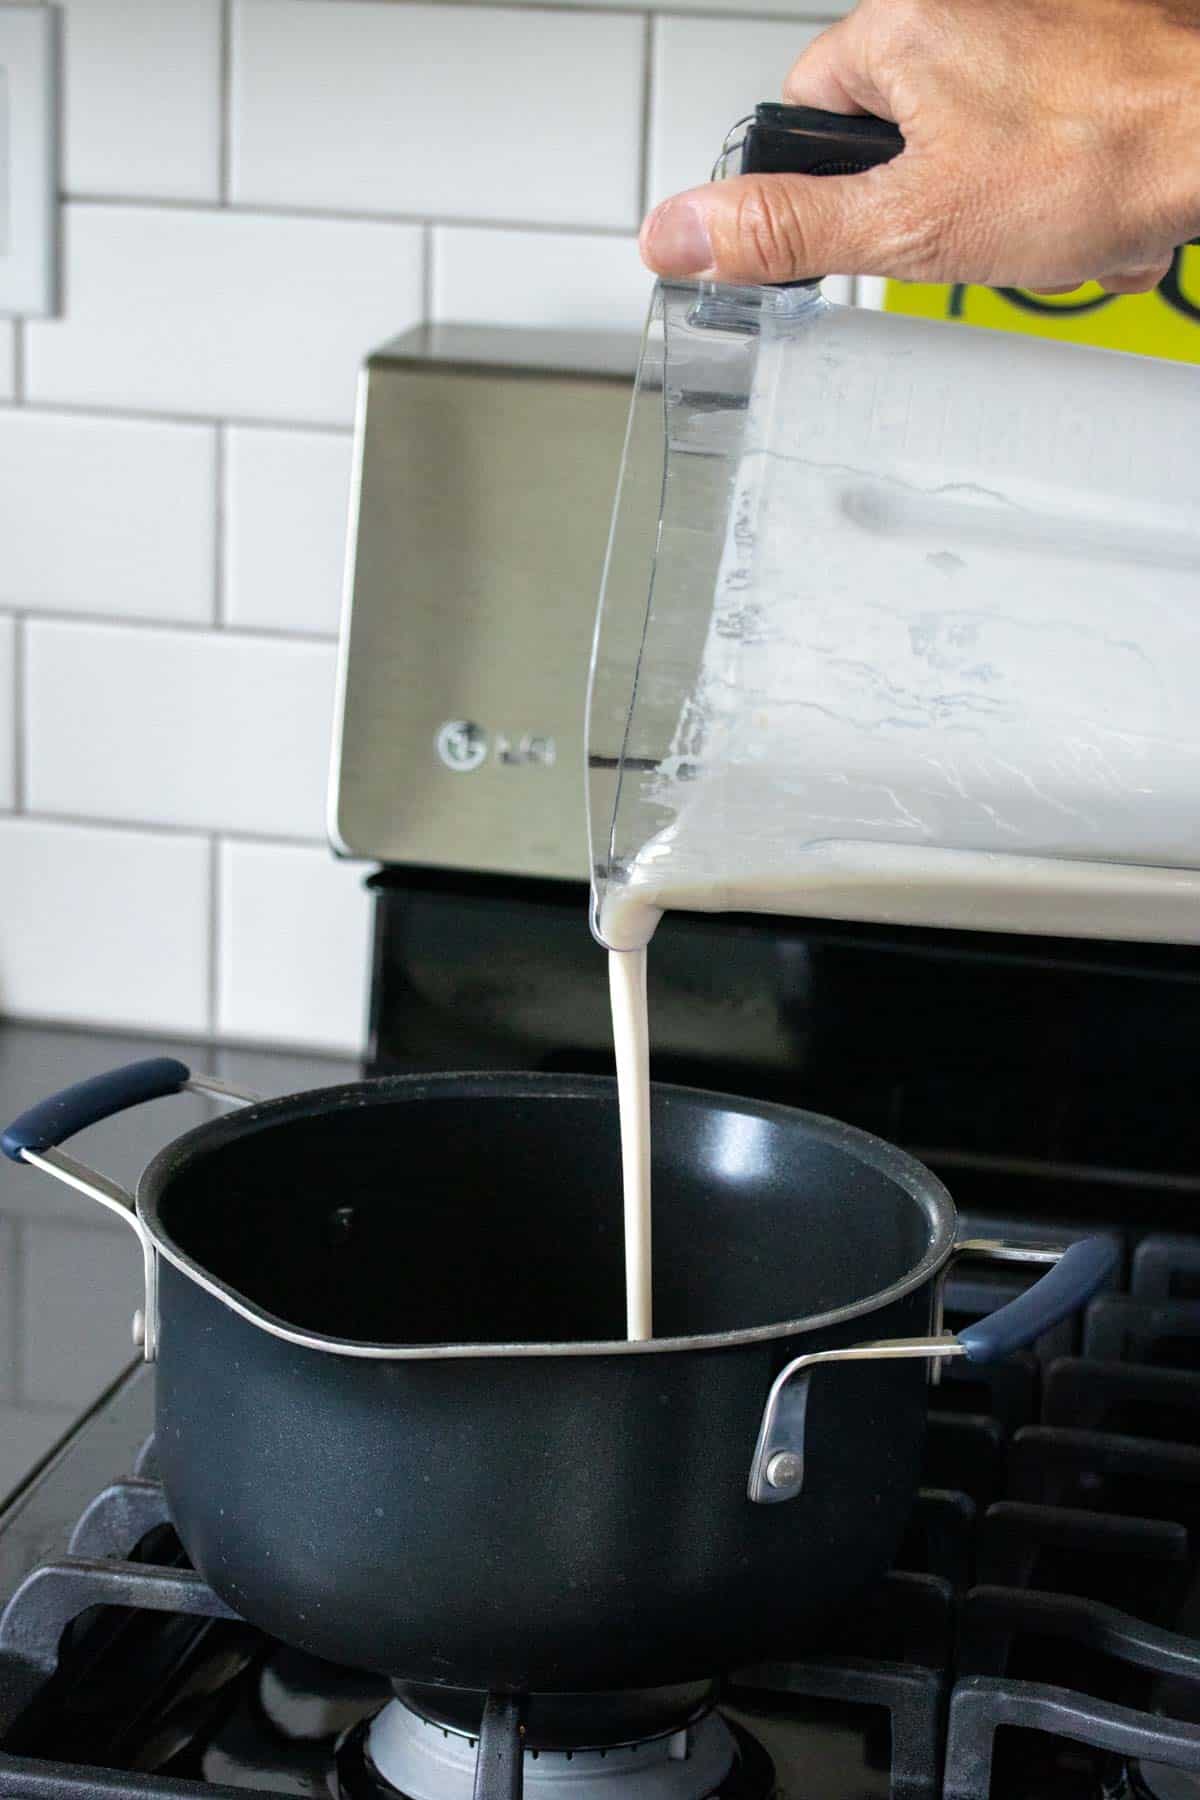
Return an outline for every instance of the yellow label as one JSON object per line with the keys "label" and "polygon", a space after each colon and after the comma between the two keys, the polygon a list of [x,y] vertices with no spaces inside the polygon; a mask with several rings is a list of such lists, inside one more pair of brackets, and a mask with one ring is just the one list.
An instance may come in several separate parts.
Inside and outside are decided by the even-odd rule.
{"label": "yellow label", "polygon": [[957,320],[971,325],[1035,335],[1174,360],[1200,363],[1200,245],[1189,245],[1176,252],[1171,271],[1155,291],[1145,294],[1112,297],[1092,283],[1063,296],[1039,296],[1020,289],[996,289],[980,286],[886,282],[884,310],[916,317]]}

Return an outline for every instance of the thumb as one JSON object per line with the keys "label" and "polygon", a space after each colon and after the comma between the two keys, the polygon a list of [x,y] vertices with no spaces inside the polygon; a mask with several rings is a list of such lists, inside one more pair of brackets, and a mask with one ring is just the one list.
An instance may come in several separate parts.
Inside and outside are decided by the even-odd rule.
{"label": "thumb", "polygon": [[661,203],[644,222],[640,239],[641,257],[652,271],[670,278],[699,277],[746,285],[786,282],[834,273],[883,274],[896,179],[894,163],[849,176],[749,175],[698,187]]}

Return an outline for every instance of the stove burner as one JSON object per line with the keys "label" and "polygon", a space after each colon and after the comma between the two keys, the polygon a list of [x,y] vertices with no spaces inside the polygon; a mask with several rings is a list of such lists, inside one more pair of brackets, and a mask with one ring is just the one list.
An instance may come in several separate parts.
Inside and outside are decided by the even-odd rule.
{"label": "stove burner", "polygon": [[[716,1702],[717,1682],[700,1681],[651,1688],[573,1693],[538,1693],[524,1710],[524,1742],[527,1749],[540,1751],[594,1749],[627,1745],[672,1734],[698,1721]],[[470,1738],[478,1738],[487,1697],[483,1690],[396,1681],[395,1694],[407,1709],[436,1725]]]}
{"label": "stove burner", "polygon": [[[527,1742],[523,1760],[523,1792],[531,1800],[643,1800],[767,1800],[774,1788],[775,1770],[765,1750],[745,1731],[712,1708],[674,1732],[629,1743],[583,1748],[538,1748]],[[398,1698],[349,1734],[338,1747],[337,1768],[341,1800],[470,1800],[475,1790],[479,1737],[428,1718]]]}

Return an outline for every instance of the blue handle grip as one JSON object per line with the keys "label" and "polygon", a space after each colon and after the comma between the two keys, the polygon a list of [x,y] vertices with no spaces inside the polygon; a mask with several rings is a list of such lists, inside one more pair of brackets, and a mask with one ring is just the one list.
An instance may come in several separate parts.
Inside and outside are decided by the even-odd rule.
{"label": "blue handle grip", "polygon": [[1076,1241],[1040,1280],[1019,1297],[987,1317],[968,1326],[957,1334],[968,1359],[977,1363],[991,1363],[1029,1345],[1092,1298],[1106,1282],[1118,1263],[1119,1247],[1114,1237],[1102,1235]]}
{"label": "blue handle grip", "polygon": [[17,1118],[0,1136],[0,1148],[6,1157],[19,1162],[24,1151],[43,1152],[60,1144],[88,1126],[142,1102],[178,1092],[191,1075],[187,1066],[174,1058],[160,1057],[141,1060],[80,1082],[36,1104]]}

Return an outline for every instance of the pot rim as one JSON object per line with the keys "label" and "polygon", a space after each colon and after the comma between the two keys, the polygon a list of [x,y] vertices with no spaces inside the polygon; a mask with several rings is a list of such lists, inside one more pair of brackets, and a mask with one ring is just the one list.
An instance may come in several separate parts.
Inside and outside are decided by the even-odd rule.
{"label": "pot rim", "polygon": [[195,1128],[172,1141],[149,1162],[137,1183],[136,1212],[159,1254],[183,1274],[248,1322],[299,1348],[373,1361],[418,1361],[478,1358],[585,1357],[728,1349],[804,1335],[867,1316],[916,1291],[935,1276],[953,1253],[957,1223],[957,1208],[943,1183],[915,1157],[866,1131],[798,1108],[674,1084],[652,1082],[652,1098],[718,1100],[725,1107],[762,1120],[803,1124],[809,1134],[848,1151],[889,1178],[919,1205],[929,1225],[929,1242],[919,1260],[896,1281],[862,1299],[805,1317],[731,1331],[639,1340],[615,1339],[503,1343],[396,1344],[343,1339],[300,1329],[262,1308],[199,1264],[169,1236],[159,1217],[158,1202],[176,1176],[198,1155],[289,1119],[450,1094],[459,1099],[507,1098],[612,1099],[615,1107],[616,1078],[607,1076],[467,1072],[391,1076],[308,1090],[248,1105]]}

